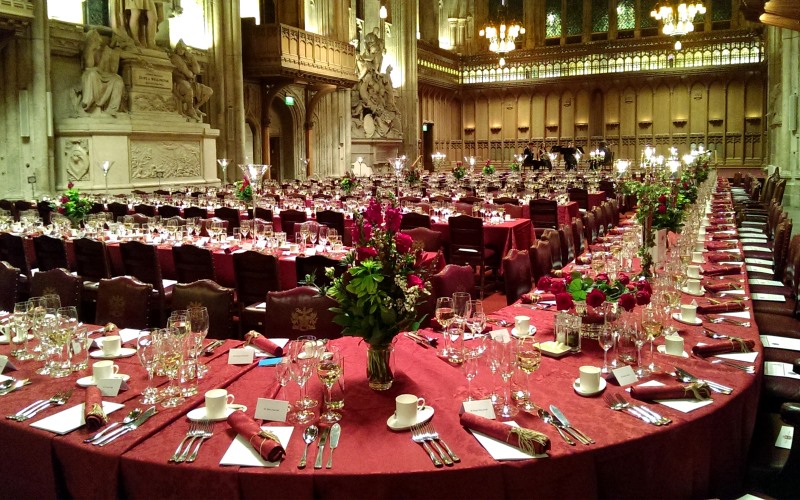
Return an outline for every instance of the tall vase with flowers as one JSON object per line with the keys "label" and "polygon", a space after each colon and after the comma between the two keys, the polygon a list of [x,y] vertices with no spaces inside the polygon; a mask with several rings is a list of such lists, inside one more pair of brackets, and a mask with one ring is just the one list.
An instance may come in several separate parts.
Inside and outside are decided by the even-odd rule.
{"label": "tall vase with flowers", "polygon": [[249,181],[247,178],[242,180],[238,180],[234,183],[235,187],[235,197],[246,204],[252,203],[253,197],[253,191]]}
{"label": "tall vase with flowers", "polygon": [[455,167],[453,169],[453,175],[456,180],[461,180],[466,176],[467,172],[462,161],[456,161]]}
{"label": "tall vase with flowers", "polygon": [[67,189],[57,201],[50,204],[51,209],[67,217],[70,221],[73,227],[79,227],[92,208],[92,201],[88,198],[81,195],[79,189],[75,188],[73,182],[68,182]]}
{"label": "tall vase with flowers", "polygon": [[343,259],[348,269],[327,288],[326,293],[339,304],[330,310],[335,313],[334,322],[343,327],[343,335],[361,337],[369,345],[368,354],[367,375],[370,388],[384,391],[392,386],[394,376],[391,366],[392,341],[402,331],[418,329],[421,321],[417,311],[425,296],[429,294],[429,287],[424,270],[417,268],[415,255],[412,249],[413,241],[410,236],[400,232],[401,210],[393,203],[383,206],[373,198],[364,212],[354,213],[354,230],[355,250]]}

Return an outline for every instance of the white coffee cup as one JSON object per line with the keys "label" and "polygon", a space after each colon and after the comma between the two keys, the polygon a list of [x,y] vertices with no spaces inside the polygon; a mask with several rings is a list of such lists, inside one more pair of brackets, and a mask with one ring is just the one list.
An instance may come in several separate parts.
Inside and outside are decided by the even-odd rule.
{"label": "white coffee cup", "polygon": [[702,251],[694,251],[692,254],[692,262],[695,263],[702,263],[704,260]]}
{"label": "white coffee cup", "polygon": [[222,418],[226,417],[226,412],[228,405],[232,404],[234,400],[234,395],[229,393],[224,389],[213,389],[205,392],[206,417],[211,419]]}
{"label": "white coffee cup", "polygon": [[514,321],[515,319],[515,328],[518,334],[523,335],[527,335],[530,329],[530,317],[521,315],[519,316],[515,316]]}
{"label": "white coffee cup", "polygon": [[695,279],[699,279],[700,277],[700,266],[694,265],[689,265],[687,268],[687,277]]}
{"label": "white coffee cup", "polygon": [[289,249],[290,253],[299,253],[299,244],[296,244],[294,243],[289,245]]}
{"label": "white coffee cup", "polygon": [[119,354],[121,347],[121,337],[118,335],[113,335],[104,337],[103,336],[102,349],[104,356],[115,356]]}
{"label": "white coffee cup", "polygon": [[681,320],[692,323],[696,321],[696,314],[697,306],[694,304],[683,304],[680,306],[681,316]]}
{"label": "white coffee cup", "polygon": [[601,368],[593,366],[586,365],[579,368],[580,378],[580,389],[585,392],[594,392],[599,390]]}
{"label": "white coffee cup", "polygon": [[695,294],[699,294],[701,291],[701,281],[698,279],[687,279],[686,284],[687,289],[689,293]]}
{"label": "white coffee cup", "polygon": [[108,360],[104,360],[93,363],[92,368],[92,375],[95,382],[102,380],[110,379],[115,377],[119,371],[119,366],[112,361]]}
{"label": "white coffee cup", "polygon": [[425,407],[425,399],[412,394],[402,394],[396,397],[396,410],[395,414],[396,420],[399,425],[410,425],[416,423],[418,411]]}
{"label": "white coffee cup", "polygon": [[682,356],[684,351],[684,339],[678,335],[665,335],[665,353],[676,356]]}

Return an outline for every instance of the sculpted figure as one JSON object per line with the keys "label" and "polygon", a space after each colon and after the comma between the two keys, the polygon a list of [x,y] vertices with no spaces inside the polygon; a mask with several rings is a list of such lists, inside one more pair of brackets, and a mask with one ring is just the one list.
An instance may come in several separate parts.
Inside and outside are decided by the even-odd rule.
{"label": "sculpted figure", "polygon": [[165,19],[163,0],[111,0],[114,13],[113,17],[115,30],[119,33],[125,33],[132,38],[136,46],[151,48],[156,48],[156,35],[158,24]]}
{"label": "sculpted figure", "polygon": [[170,59],[174,66],[173,75],[173,91],[178,102],[181,113],[188,117],[200,120],[204,114],[198,109],[209,100],[213,93],[211,88],[197,81],[197,77],[201,71],[201,67],[194,55],[181,39],[171,54]]}
{"label": "sculpted figure", "polygon": [[118,73],[120,50],[109,47],[103,40],[96,30],[91,30],[86,36],[83,52],[83,60],[84,70],[82,75],[81,108],[88,113],[98,108],[114,117],[118,111],[124,91],[124,83],[122,78]]}

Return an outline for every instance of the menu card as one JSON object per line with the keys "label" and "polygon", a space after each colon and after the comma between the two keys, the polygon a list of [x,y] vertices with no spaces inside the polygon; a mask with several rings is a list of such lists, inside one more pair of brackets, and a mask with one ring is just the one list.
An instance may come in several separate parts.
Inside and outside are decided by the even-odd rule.
{"label": "menu card", "polygon": [[800,380],[800,374],[795,373],[793,370],[793,365],[788,363],[769,361],[764,362],[764,372],[766,376],[775,376],[791,378]]}

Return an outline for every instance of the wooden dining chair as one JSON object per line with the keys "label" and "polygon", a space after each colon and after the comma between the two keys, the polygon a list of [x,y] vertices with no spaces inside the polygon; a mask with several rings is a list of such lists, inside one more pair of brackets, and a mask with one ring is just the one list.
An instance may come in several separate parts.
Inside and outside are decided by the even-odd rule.
{"label": "wooden dining chair", "polygon": [[538,282],[541,277],[550,275],[552,271],[552,265],[550,245],[549,241],[541,239],[533,244],[529,250],[529,258],[531,269],[531,274],[534,282]]}
{"label": "wooden dining chair", "polygon": [[552,268],[556,270],[562,269],[564,265],[560,234],[557,230],[551,229],[546,229],[540,239],[548,241],[550,246],[551,254]]}
{"label": "wooden dining chair", "polygon": [[30,292],[32,297],[37,297],[47,295],[58,295],[62,307],[74,306],[80,314],[81,308],[82,280],[78,277],[71,274],[67,269],[56,268],[51,270],[35,273],[31,279],[31,283]]}
{"label": "wooden dining chair", "polygon": [[440,297],[449,297],[458,292],[468,292],[473,299],[477,298],[478,294],[475,285],[475,271],[470,265],[464,265],[448,264],[438,273],[431,277],[431,296],[434,300]]}
{"label": "wooden dining chair", "polygon": [[39,201],[36,205],[39,216],[41,219],[43,224],[47,225],[51,224],[51,217],[54,211],[50,201]]}
{"label": "wooden dining chair", "polygon": [[181,210],[179,207],[170,205],[160,205],[157,210],[158,214],[164,219],[165,219],[177,216],[181,216]]}
{"label": "wooden dining chair", "polygon": [[532,284],[531,266],[528,251],[520,251],[512,248],[502,260],[502,266],[505,285],[505,292],[507,305],[513,304],[525,293],[531,292]]}
{"label": "wooden dining chair", "polygon": [[296,274],[298,286],[308,277],[313,276],[313,282],[316,286],[321,287],[328,286],[332,283],[332,279],[326,276],[326,268],[333,268],[335,277],[341,276],[347,269],[340,260],[335,259],[322,255],[313,255],[311,256],[299,256],[295,259],[296,269]]}
{"label": "wooden dining chair", "polygon": [[107,204],[106,211],[112,214],[113,222],[118,222],[119,218],[123,217],[128,214],[129,210],[127,203],[116,202],[112,202]]}
{"label": "wooden dining chair", "polygon": [[158,321],[158,325],[162,325],[166,317],[166,313],[170,306],[172,291],[172,286],[165,286],[158,257],[158,251],[156,246],[136,241],[122,242],[119,246],[125,273],[145,283],[151,285],[153,297],[152,304],[157,315],[153,318]]}
{"label": "wooden dining chair", "polygon": [[0,261],[0,309],[11,313],[14,309],[14,304],[24,298],[20,296],[20,271],[5,261]]}
{"label": "wooden dining chair", "polygon": [[573,235],[573,240],[575,251],[575,256],[577,257],[583,254],[585,247],[584,243],[585,237],[583,224],[582,220],[578,217],[574,217],[571,223],[571,227]]}
{"label": "wooden dining chair", "polygon": [[295,225],[306,222],[307,220],[307,216],[306,212],[302,210],[287,209],[281,211],[279,216],[280,218],[282,231],[286,234],[287,241],[294,242],[295,240]]}
{"label": "wooden dining chair", "polygon": [[494,199],[493,202],[496,205],[501,205],[510,204],[518,206],[520,205],[520,199],[515,197],[509,197],[503,196],[505,197],[499,197]]}
{"label": "wooden dining chair", "polygon": [[114,278],[101,280],[98,289],[97,309],[94,324],[104,325],[110,322],[121,328],[128,328],[143,329],[150,326],[151,297],[153,292],[152,285],[140,281],[130,276],[119,276]]}
{"label": "wooden dining chair", "polygon": [[56,238],[46,235],[41,235],[33,238],[33,241],[37,264],[39,271],[48,271],[52,269],[64,268],[68,268],[66,249],[64,241],[60,238]]}
{"label": "wooden dining chair", "polygon": [[138,204],[133,207],[135,213],[144,215],[149,217],[153,217],[157,215],[157,211],[155,206],[150,204]]}
{"label": "wooden dining chair", "polygon": [[208,219],[208,211],[206,208],[195,206],[184,207],[183,212],[184,218],[188,219],[196,217],[203,219]]}
{"label": "wooden dining chair", "polygon": [[264,301],[268,292],[281,290],[278,271],[278,259],[273,255],[268,255],[253,251],[247,251],[233,254],[233,262],[240,322],[240,330],[244,332],[254,329],[262,331],[264,310],[255,306]]}
{"label": "wooden dining chair", "polygon": [[273,223],[274,218],[273,211],[269,209],[262,207],[255,207],[254,213],[254,217],[257,218],[262,219],[269,222],[269,223]]}
{"label": "wooden dining chair", "polygon": [[344,237],[345,233],[345,218],[344,213],[332,210],[321,210],[316,213],[316,221],[320,224],[336,230],[338,234]]}
{"label": "wooden dining chair", "polygon": [[479,274],[481,297],[483,297],[487,287],[485,280],[485,275],[488,268],[495,276],[500,264],[497,253],[494,249],[484,246],[483,218],[462,215],[448,218],[448,224],[450,236],[449,263],[471,266],[477,270]]}
{"label": "wooden dining chair", "polygon": [[579,209],[588,210],[588,192],[586,189],[579,187],[568,188],[568,193],[570,201],[575,201],[578,205]]}
{"label": "wooden dining chair", "polygon": [[240,228],[240,214],[238,209],[229,207],[220,207],[215,209],[215,218],[221,219],[228,222],[226,228],[228,236],[232,235],[234,228]]}
{"label": "wooden dining chair", "polygon": [[179,283],[190,283],[200,280],[209,280],[216,281],[216,276],[214,262],[212,252],[208,249],[189,244],[173,246],[172,251],[172,255],[177,279]]}
{"label": "wooden dining chair", "polygon": [[597,228],[595,215],[592,211],[588,211],[582,215],[582,221],[584,226],[583,230],[583,234],[587,245],[593,244],[596,240],[597,236]]}
{"label": "wooden dining chair", "polygon": [[337,305],[336,301],[324,295],[320,295],[314,287],[300,286],[286,291],[269,291],[266,296],[266,307],[262,314],[264,315],[263,322],[264,328],[260,331],[267,335],[274,335],[279,331],[281,336],[288,337],[293,340],[302,335],[312,334],[318,338],[331,339],[341,338],[342,327],[332,322],[336,314],[329,310]]}
{"label": "wooden dining chair", "polygon": [[402,229],[401,232],[409,235],[415,243],[415,248],[417,248],[427,252],[437,252],[443,249],[443,237],[440,231],[436,231],[425,227],[416,227],[409,229]]}
{"label": "wooden dining chair", "polygon": [[430,229],[431,225],[431,220],[430,215],[413,212],[409,212],[402,215],[401,224],[401,230],[410,229],[421,227]]}
{"label": "wooden dining chair", "polygon": [[201,279],[190,283],[179,283],[174,286],[172,300],[172,310],[183,310],[192,307],[204,307],[208,310],[209,324],[208,338],[221,339],[238,338],[238,333],[234,327],[235,323],[234,297],[235,289],[224,287],[209,279]]}
{"label": "wooden dining chair", "polygon": [[544,229],[549,228],[557,229],[559,224],[558,219],[558,206],[557,201],[546,199],[533,199],[529,201],[529,215],[537,238],[540,236]]}

